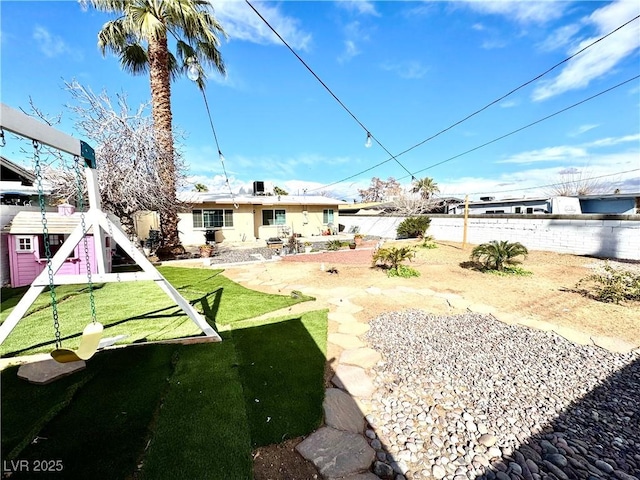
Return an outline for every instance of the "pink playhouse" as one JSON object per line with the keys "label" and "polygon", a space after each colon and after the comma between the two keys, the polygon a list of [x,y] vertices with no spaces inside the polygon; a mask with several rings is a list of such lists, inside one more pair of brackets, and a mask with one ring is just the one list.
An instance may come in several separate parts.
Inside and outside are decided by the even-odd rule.
{"label": "pink playhouse", "polygon": [[[42,219],[40,212],[30,211],[21,211],[13,219],[10,224],[5,227],[4,233],[8,233],[8,246],[11,286],[17,287],[30,285],[46,266],[47,262],[45,252]],[[75,228],[81,221],[80,213],[63,212],[63,214],[55,212],[46,212],[51,254],[53,256]],[[64,275],[82,275],[87,273],[86,258],[82,239],[57,273]],[[92,231],[88,231],[87,238],[88,255],[92,274],[97,272]],[[107,272],[111,272],[111,239],[107,236],[105,240],[105,255]]]}

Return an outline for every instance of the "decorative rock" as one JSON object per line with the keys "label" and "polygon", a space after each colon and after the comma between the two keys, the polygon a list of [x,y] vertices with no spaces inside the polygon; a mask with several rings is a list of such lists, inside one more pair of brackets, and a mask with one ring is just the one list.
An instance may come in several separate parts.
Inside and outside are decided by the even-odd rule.
{"label": "decorative rock", "polygon": [[393,478],[393,474],[394,474],[393,470],[390,465],[387,464],[380,461],[376,461],[373,466],[373,473],[379,477],[383,479],[389,479]]}
{"label": "decorative rock", "polygon": [[596,467],[604,472],[609,473],[613,473],[614,469],[611,465],[606,462],[602,460],[596,460],[594,464]]}
{"label": "decorative rock", "polygon": [[340,364],[344,363],[361,367],[366,369],[374,366],[381,358],[381,354],[370,348],[357,348],[359,349],[345,350],[341,353],[340,360]]}
{"label": "decorative rock", "polygon": [[345,349],[353,349],[358,348],[366,346],[358,337],[353,335],[340,333],[330,333],[328,336],[328,341]]}
{"label": "decorative rock", "polygon": [[498,440],[496,436],[489,434],[482,434],[478,439],[478,443],[487,447],[492,447],[497,441]]}
{"label": "decorative rock", "polygon": [[86,368],[86,363],[83,361],[64,363],[60,363],[52,359],[21,365],[18,369],[18,377],[34,384],[43,385],[48,384],[58,379],[82,370]]}
{"label": "decorative rock", "polygon": [[321,427],[296,446],[296,450],[306,459],[312,462],[324,477],[342,477],[353,474],[369,468],[374,460],[375,452],[367,443],[362,435],[337,430],[330,427]]}
{"label": "decorative rock", "polygon": [[375,388],[371,380],[362,368],[346,365],[339,365],[336,369],[334,377],[332,379],[332,383],[338,387],[344,389],[354,396],[363,397],[371,397],[375,389]]}
{"label": "decorative rock", "polygon": [[442,479],[446,476],[447,472],[446,472],[445,468],[440,465],[433,465],[431,473],[434,478],[438,480]]}
{"label": "decorative rock", "polygon": [[329,426],[336,429],[356,433],[361,433],[364,426],[364,419],[360,410],[355,402],[350,395],[339,389],[334,388],[330,388],[325,391],[325,398],[323,402],[323,406],[325,418],[325,423]]}

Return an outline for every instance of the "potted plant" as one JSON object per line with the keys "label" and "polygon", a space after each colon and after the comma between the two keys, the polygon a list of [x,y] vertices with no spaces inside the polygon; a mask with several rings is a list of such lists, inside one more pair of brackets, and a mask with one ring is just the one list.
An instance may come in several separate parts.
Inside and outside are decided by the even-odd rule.
{"label": "potted plant", "polygon": [[353,243],[355,243],[357,245],[361,244],[363,240],[364,236],[364,235],[360,233],[356,233],[354,236]]}
{"label": "potted plant", "polygon": [[356,243],[357,242],[353,241],[349,243],[349,248],[351,249],[355,249],[356,247]]}
{"label": "potted plant", "polygon": [[205,258],[211,257],[214,249],[214,246],[209,244],[204,244],[199,247],[199,249],[200,257]]}
{"label": "potted plant", "polygon": [[312,243],[307,241],[308,242],[304,242],[304,245],[305,253],[311,253],[312,249]]}

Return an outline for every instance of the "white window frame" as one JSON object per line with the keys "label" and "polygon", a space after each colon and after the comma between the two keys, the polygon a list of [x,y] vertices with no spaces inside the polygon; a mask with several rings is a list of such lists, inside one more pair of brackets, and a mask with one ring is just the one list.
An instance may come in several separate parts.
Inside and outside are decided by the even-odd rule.
{"label": "white window frame", "polygon": [[[262,209],[262,226],[283,226],[287,224],[286,219],[286,209]],[[272,216],[273,222],[272,224],[264,223],[265,218],[264,216],[265,212],[270,212],[268,211],[272,212]],[[277,212],[282,212],[281,222],[279,224],[277,221],[278,219]]]}
{"label": "white window frame", "polygon": [[[192,210],[192,219],[194,226],[193,228],[197,230],[206,230],[216,228],[222,228],[229,229],[234,227],[234,221],[233,216],[234,214],[233,209],[219,208],[206,208],[204,209],[196,209]],[[222,212],[222,226],[209,226],[205,225],[205,212],[213,212],[218,211]],[[200,216],[200,226],[195,226],[195,221],[194,221],[196,212],[199,212]],[[228,225],[227,219],[227,215],[231,215],[231,221]]]}
{"label": "white window frame", "polygon": [[[35,244],[33,236],[23,235],[14,237],[16,238],[15,247],[16,253],[22,254],[25,253],[34,253],[35,249]],[[21,240],[28,241],[29,243],[29,248],[21,248]]]}
{"label": "white window frame", "polygon": [[[333,209],[323,209],[323,225],[334,224],[335,226],[335,210]],[[326,219],[328,221],[325,221],[325,217]],[[330,214],[331,220],[329,217]]]}

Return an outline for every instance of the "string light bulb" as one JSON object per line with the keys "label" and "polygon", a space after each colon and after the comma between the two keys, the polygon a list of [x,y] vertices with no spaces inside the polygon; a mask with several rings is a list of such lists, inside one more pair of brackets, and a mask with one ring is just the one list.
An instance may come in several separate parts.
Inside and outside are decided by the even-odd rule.
{"label": "string light bulb", "polygon": [[219,156],[219,160],[223,163],[225,162],[225,158],[222,152],[220,151],[218,151]]}
{"label": "string light bulb", "polygon": [[187,76],[190,80],[195,82],[199,79],[200,75],[200,73],[196,59],[192,57],[190,57],[187,61],[188,66],[187,71]]}
{"label": "string light bulb", "polygon": [[367,136],[366,140],[365,145],[366,148],[370,148],[372,145],[372,138],[370,133],[368,132],[367,131]]}

